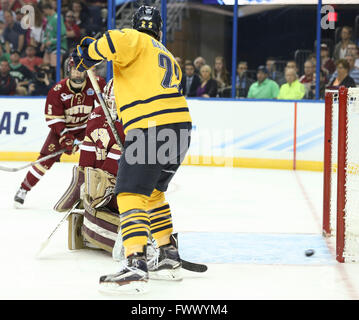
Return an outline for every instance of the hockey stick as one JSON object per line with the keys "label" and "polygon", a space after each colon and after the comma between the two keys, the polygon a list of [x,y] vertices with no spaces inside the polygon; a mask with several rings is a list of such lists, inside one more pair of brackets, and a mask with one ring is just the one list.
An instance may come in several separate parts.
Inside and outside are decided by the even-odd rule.
{"label": "hockey stick", "polygon": [[197,263],[191,262],[181,259],[182,267],[182,268],[187,270],[189,271],[202,273],[207,271],[208,267],[206,265]]}
{"label": "hockey stick", "polygon": [[57,156],[65,152],[67,150],[65,149],[61,149],[61,150],[39,159],[33,162],[27,164],[23,166],[15,168],[10,168],[2,166],[0,166],[0,170],[11,172],[16,172],[31,166],[33,165],[44,161]]}
{"label": "hockey stick", "polygon": [[52,232],[50,234],[45,241],[43,241],[36,255],[37,258],[47,246],[49,243],[52,237],[59,228],[63,223],[69,216],[70,214],[74,212],[75,209],[80,202],[80,200],[76,201],[72,208],[68,210],[64,216],[56,226]]}
{"label": "hockey stick", "polygon": [[[179,260],[181,260],[182,268],[189,271],[201,273],[206,272],[208,268],[206,265],[187,261],[182,259]],[[115,261],[120,261],[124,259],[124,251],[122,243],[122,239],[121,237],[117,237],[117,238],[114,245],[112,253],[112,256]],[[153,240],[149,241],[152,242]],[[152,235],[151,238],[152,240]]]}
{"label": "hockey stick", "polygon": [[92,69],[88,69],[87,72],[91,82],[105,115],[107,121],[115,138],[116,142],[116,144],[120,147],[121,151],[122,153],[124,149],[122,144],[120,138],[110,114],[107,108],[104,100],[102,96],[102,93]]}
{"label": "hockey stick", "polygon": [[[26,165],[15,168],[11,168],[2,166],[0,166],[0,170],[10,172],[16,172],[26,168],[34,165],[38,163],[40,163],[49,159],[57,156],[65,152],[66,150],[67,149],[62,149],[58,151],[46,156],[35,161],[27,164]],[[77,144],[74,144],[78,146],[82,144],[82,142],[81,142]]]}

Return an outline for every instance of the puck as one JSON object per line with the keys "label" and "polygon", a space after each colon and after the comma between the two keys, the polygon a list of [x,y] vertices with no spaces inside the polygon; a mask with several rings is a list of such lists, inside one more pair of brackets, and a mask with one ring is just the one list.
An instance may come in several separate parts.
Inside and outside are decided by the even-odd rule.
{"label": "puck", "polygon": [[315,252],[313,249],[308,249],[305,251],[305,255],[308,257],[312,256]]}

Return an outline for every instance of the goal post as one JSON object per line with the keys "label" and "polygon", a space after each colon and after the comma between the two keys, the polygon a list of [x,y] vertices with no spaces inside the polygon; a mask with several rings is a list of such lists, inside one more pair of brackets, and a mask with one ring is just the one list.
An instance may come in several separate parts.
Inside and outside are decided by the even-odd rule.
{"label": "goal post", "polygon": [[332,153],[332,135],[333,109],[334,97],[335,91],[328,91],[328,89],[325,93],[325,115],[324,138],[324,156],[323,179],[323,236],[331,236],[330,213],[331,184],[332,172],[332,163],[331,159]]}
{"label": "goal post", "polygon": [[326,90],[325,97],[325,119],[324,152],[323,197],[323,236],[335,236],[336,248],[336,259],[340,262],[355,262],[359,261],[359,88],[349,88],[341,87],[337,90]]}

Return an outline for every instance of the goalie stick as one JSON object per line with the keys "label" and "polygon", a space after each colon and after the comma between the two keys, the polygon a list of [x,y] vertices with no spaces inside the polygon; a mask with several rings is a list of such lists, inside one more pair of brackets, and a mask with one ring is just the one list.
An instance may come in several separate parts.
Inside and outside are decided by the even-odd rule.
{"label": "goalie stick", "polygon": [[106,118],[106,120],[108,123],[115,138],[116,142],[116,143],[120,148],[123,153],[124,149],[117,131],[115,127],[114,123],[107,108],[104,100],[102,96],[102,93],[92,69],[86,70],[92,85],[99,100],[101,106]]}
{"label": "goalie stick", "polygon": [[[16,172],[31,166],[36,165],[34,164],[40,163],[49,159],[57,156],[65,152],[66,150],[67,149],[62,149],[58,151],[39,159],[33,162],[31,162],[23,166],[18,167],[14,168],[4,167],[5,166],[0,166],[0,170],[10,172]],[[82,142],[81,142],[74,145],[78,146],[82,144]]]}
{"label": "goalie stick", "polygon": [[50,234],[45,241],[43,241],[36,255],[37,258],[47,246],[49,243],[51,239],[56,232],[63,223],[69,216],[71,213],[75,212],[75,210],[77,206],[80,202],[78,199],[71,209],[69,209],[54,229]]}

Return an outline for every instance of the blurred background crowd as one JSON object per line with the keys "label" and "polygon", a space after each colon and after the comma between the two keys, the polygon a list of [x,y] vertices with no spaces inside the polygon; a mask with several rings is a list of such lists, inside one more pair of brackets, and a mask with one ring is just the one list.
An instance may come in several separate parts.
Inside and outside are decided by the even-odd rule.
{"label": "blurred background crowd", "polygon": [[[0,17],[0,95],[45,96],[56,80],[56,66],[57,28],[57,0],[1,0]],[[107,29],[107,1],[95,0],[97,1],[86,0],[86,2],[78,0],[70,1],[63,0],[61,10],[61,79],[65,76],[64,63],[75,46],[85,34],[93,36]],[[24,15],[20,9],[25,5],[31,5],[34,9],[34,26],[24,29],[21,24]],[[103,77],[107,73],[99,67],[98,71]]]}
{"label": "blurred background crowd", "polygon": [[[45,96],[56,81],[57,11],[57,0],[0,0],[0,95]],[[284,99],[295,100],[316,98],[316,60],[315,46],[303,47],[298,38],[298,46],[302,49],[293,51],[289,46],[287,54],[263,56],[263,52],[243,54],[244,40],[237,60],[235,82],[236,98],[267,99]],[[199,30],[190,30],[192,42],[190,50],[183,50],[186,39],[179,40],[169,38],[168,48],[175,55],[183,73],[182,84],[183,94],[188,97],[231,97],[232,86],[231,59],[227,49],[220,46],[206,50],[202,44],[195,51],[193,43],[202,36]],[[335,27],[329,35],[323,38],[320,47],[320,90],[319,97],[323,100],[325,88],[343,85],[350,87],[359,86],[359,56],[356,20],[350,17]],[[61,78],[66,77],[65,66],[66,60],[75,46],[84,35],[96,37],[107,29],[108,4],[106,0],[62,0],[61,13]],[[34,25],[24,30],[21,23],[24,16],[21,9],[25,5],[33,5],[35,16]],[[252,47],[260,46],[261,38],[255,36],[258,31],[252,28],[251,43]],[[230,42],[230,38],[226,33],[228,23],[224,18],[221,43]],[[96,67],[97,74],[106,78],[106,62]],[[286,38],[278,39],[283,45],[282,51],[286,51]],[[121,4],[117,2],[116,11],[124,15]],[[251,21],[247,21],[246,38],[251,30]],[[265,21],[263,14],[259,14],[257,20]],[[315,29],[309,37],[315,39]],[[266,45],[266,52],[270,52],[270,46]],[[206,28],[202,16],[202,28]],[[239,25],[239,40],[242,33]],[[169,19],[178,17],[169,15]],[[194,38],[193,33],[199,35]],[[280,38],[280,33],[275,37]]]}

